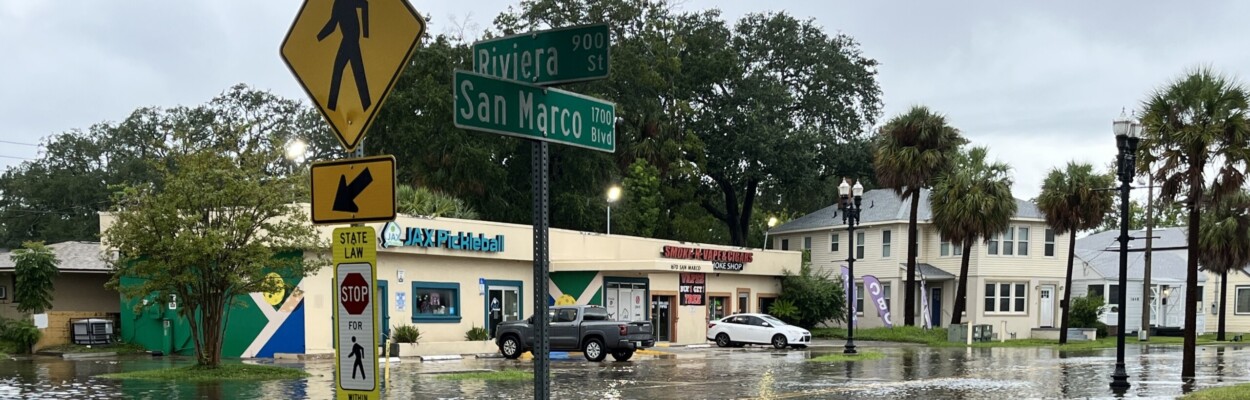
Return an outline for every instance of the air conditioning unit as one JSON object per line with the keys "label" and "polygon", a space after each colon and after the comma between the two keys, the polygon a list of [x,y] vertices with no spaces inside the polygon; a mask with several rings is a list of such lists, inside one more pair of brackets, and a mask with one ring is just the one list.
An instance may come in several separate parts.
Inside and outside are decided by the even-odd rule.
{"label": "air conditioning unit", "polygon": [[87,345],[110,344],[114,331],[113,321],[104,319],[83,319],[73,321],[71,324],[72,339],[75,344]]}

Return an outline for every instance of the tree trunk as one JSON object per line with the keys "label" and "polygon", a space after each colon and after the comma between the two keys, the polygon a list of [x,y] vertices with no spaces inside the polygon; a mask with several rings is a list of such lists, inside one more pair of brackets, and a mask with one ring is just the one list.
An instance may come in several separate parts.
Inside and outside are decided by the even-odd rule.
{"label": "tree trunk", "polygon": [[1183,380],[1193,378],[1195,374],[1196,360],[1195,356],[1196,344],[1196,320],[1197,312],[1195,300],[1198,300],[1198,248],[1201,216],[1199,208],[1202,200],[1202,189],[1203,182],[1201,178],[1202,164],[1198,164],[1196,170],[1191,170],[1188,184],[1190,188],[1189,194],[1188,253],[1186,283],[1185,325],[1181,376]]}
{"label": "tree trunk", "polygon": [[1068,232],[1069,236],[1069,246],[1067,260],[1067,267],[1063,292],[1063,296],[1060,304],[1061,312],[1061,319],[1059,337],[1059,344],[1067,344],[1068,335],[1071,293],[1072,291],[1072,280],[1074,260],[1074,251],[1076,231]]}
{"label": "tree trunk", "polygon": [[962,324],[962,315],[966,309],[967,282],[969,271],[970,256],[972,245],[972,240],[967,240],[963,247],[961,266],[951,325]]}
{"label": "tree trunk", "polygon": [[1219,312],[1217,339],[1219,341],[1226,341],[1226,300],[1228,270],[1221,271],[1220,296],[1218,300]]}
{"label": "tree trunk", "polygon": [[907,259],[907,269],[906,290],[904,298],[905,303],[904,312],[904,326],[915,326],[916,264],[917,249],[915,245],[917,233],[917,214],[919,205],[920,189],[913,189],[910,194],[911,200],[911,209],[908,228]]}

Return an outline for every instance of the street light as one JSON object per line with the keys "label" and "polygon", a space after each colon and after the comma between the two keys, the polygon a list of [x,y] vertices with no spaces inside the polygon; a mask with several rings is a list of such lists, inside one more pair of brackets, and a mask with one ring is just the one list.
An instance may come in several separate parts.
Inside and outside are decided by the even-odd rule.
{"label": "street light", "polygon": [[[1140,123],[1126,117],[1122,110],[1120,117],[1113,121],[1113,129],[1116,139],[1118,151],[1118,178],[1120,182],[1120,223],[1119,284],[1118,303],[1122,308],[1126,305],[1128,264],[1129,222],[1129,193],[1135,172],[1137,146],[1143,129]],[[1112,389],[1123,390],[1128,389],[1130,385],[1125,367],[1125,352],[1126,310],[1122,309],[1117,318],[1118,329],[1117,336],[1117,356],[1115,368],[1110,385]]]}
{"label": "street light", "polygon": [[294,139],[285,146],[285,155],[288,160],[293,162],[301,160],[306,154],[308,145],[303,140],[299,139]]}
{"label": "street light", "polygon": [[778,219],[775,217],[770,217],[767,222],[767,226],[769,229],[766,229],[764,235],[764,241],[763,250],[768,248],[768,239],[769,230],[778,224]]}
{"label": "street light", "polygon": [[855,259],[854,229],[860,218],[860,207],[862,202],[863,186],[858,182],[852,187],[845,178],[839,186],[839,199],[838,208],[841,212],[843,223],[847,225],[848,233],[848,256],[847,260],[849,282],[847,282],[848,305],[847,310],[848,314],[847,321],[847,341],[844,347],[844,354],[857,354],[853,338],[855,314],[854,299],[850,294],[854,293],[856,286],[854,282],[855,278],[853,266]]}
{"label": "street light", "polygon": [[606,233],[610,236],[611,220],[611,205],[620,198],[621,194],[621,187],[614,185],[608,189],[607,194],[607,229]]}

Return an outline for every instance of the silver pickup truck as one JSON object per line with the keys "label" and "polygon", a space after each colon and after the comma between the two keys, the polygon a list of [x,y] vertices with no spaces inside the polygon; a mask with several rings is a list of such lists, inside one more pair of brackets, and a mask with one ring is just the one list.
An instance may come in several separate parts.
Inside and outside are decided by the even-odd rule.
{"label": "silver pickup truck", "polygon": [[[628,361],[636,350],[654,346],[655,340],[651,323],[643,321],[634,322],[614,321],[610,320],[607,309],[600,306],[579,305],[575,306],[556,306],[549,309],[550,322],[549,329],[549,337],[550,349],[554,351],[582,351],[587,361],[600,362],[610,353],[616,361]],[[522,353],[533,350],[534,335],[532,318],[522,321],[513,321],[501,323],[497,328],[496,342],[503,356],[509,359],[517,359]]]}

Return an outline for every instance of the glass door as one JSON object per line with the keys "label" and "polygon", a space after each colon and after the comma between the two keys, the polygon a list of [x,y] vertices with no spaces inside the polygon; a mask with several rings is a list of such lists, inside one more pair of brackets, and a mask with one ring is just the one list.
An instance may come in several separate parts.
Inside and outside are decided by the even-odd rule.
{"label": "glass door", "polygon": [[653,327],[656,331],[656,340],[661,341],[673,341],[672,328],[672,320],[670,311],[674,296],[658,296],[652,296],[651,302],[652,310],[651,308],[652,323]]}
{"label": "glass door", "polygon": [[491,336],[494,337],[498,324],[507,321],[514,321],[519,319],[519,292],[518,288],[509,286],[490,286],[488,289],[488,298],[487,302],[488,314],[488,330]]}

